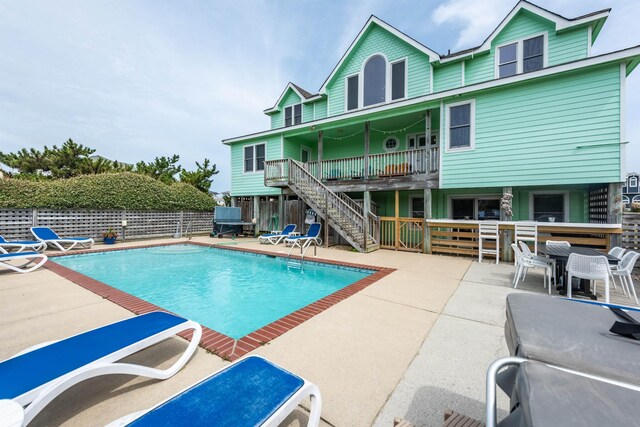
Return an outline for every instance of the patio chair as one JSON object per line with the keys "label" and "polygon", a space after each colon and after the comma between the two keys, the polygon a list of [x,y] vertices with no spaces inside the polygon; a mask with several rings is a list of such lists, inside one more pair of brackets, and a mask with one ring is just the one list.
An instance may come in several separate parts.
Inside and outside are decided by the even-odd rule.
{"label": "patio chair", "polygon": [[[556,272],[556,261],[553,259],[541,256],[536,255],[531,252],[528,245],[522,241],[519,242],[522,254],[526,258],[533,259],[537,261],[545,263],[550,265],[552,269],[553,275],[553,283],[555,284],[557,283]],[[523,281],[526,276],[526,269],[523,279]]]}
{"label": "patio chair", "polygon": [[[619,247],[616,246],[611,249],[608,253],[608,254],[621,259],[626,249]],[[611,276],[613,288],[617,290],[617,288],[613,275]],[[627,293],[624,285],[622,286],[623,294],[627,295]]]}
{"label": "patio chair", "polygon": [[52,245],[65,252],[70,250],[79,245],[83,247],[90,247],[94,244],[94,240],[90,238],[79,237],[63,238],[59,237],[50,227],[32,227],[31,231],[38,241],[44,242],[47,246]]}
{"label": "patio chair", "polygon": [[566,241],[559,241],[551,240],[547,240],[545,244],[546,246],[551,247],[571,247],[571,246],[570,242]]}
{"label": "patio chair", "polygon": [[537,223],[533,222],[515,222],[515,239],[514,243],[519,244],[519,242],[532,242],[534,247],[533,255],[537,255],[537,240],[538,238]]}
{"label": "patio chair", "polygon": [[638,299],[636,293],[635,288],[631,274],[637,260],[640,256],[640,254],[633,251],[628,251],[622,258],[617,267],[610,268],[612,276],[619,276],[622,288],[630,298],[632,292],[637,306],[638,304]]}
{"label": "patio chair", "polygon": [[46,249],[46,244],[41,241],[16,241],[18,240],[10,241],[6,240],[1,234],[0,237],[0,253],[7,253],[17,248],[17,252],[21,252],[25,250],[39,252]]}
{"label": "patio chair", "polygon": [[259,356],[249,356],[233,363],[150,409],[128,415],[111,423],[107,427],[145,425],[161,426],[184,425],[194,426],[207,425],[232,426],[277,426],[309,396],[311,403],[311,409],[308,420],[307,426],[318,426],[321,413],[321,395],[317,386]]}
{"label": "patio chair", "polygon": [[[36,252],[16,252],[14,253],[0,253],[0,266],[10,269],[19,273],[29,273],[39,268],[46,262],[48,258],[46,255]],[[23,263],[18,265],[10,263],[9,261],[18,261]]]}
{"label": "patio chair", "polygon": [[321,224],[319,223],[312,223],[309,227],[306,235],[294,236],[288,237],[284,240],[286,244],[291,244],[294,246],[302,246],[307,245],[313,243],[317,245],[322,245],[322,239],[320,238]]}
{"label": "patio chair", "polygon": [[[36,345],[0,363],[0,399],[10,399],[25,407],[24,424],[28,424],[49,402],[74,385],[86,379],[107,374],[139,375],[157,379],[166,379],[174,375],[185,365],[197,348],[202,334],[201,326],[197,323],[166,312],[153,312],[124,320],[58,341]],[[159,369],[127,363],[114,363],[130,355],[167,339],[176,334],[193,329],[191,341],[182,356],[168,369]]]}
{"label": "patio chair", "polygon": [[604,256],[589,256],[573,253],[569,255],[566,267],[567,275],[567,297],[572,298],[572,278],[575,277],[583,279],[592,280],[594,285],[593,293],[596,294],[596,280],[603,280],[605,287],[605,302],[610,303],[609,288],[609,279],[611,272],[607,258]]}
{"label": "patio chair", "polygon": [[294,232],[296,228],[296,224],[289,224],[279,233],[274,233],[262,235],[258,238],[259,242],[263,244],[270,243],[276,245],[283,241],[284,239],[288,237],[290,233]]}
{"label": "patio chair", "polygon": [[[496,264],[500,263],[499,262],[499,239],[500,241],[499,232],[499,226],[497,221],[480,221],[479,226],[479,234],[478,238],[479,248],[479,262],[483,262],[482,261],[483,254],[495,255],[496,259]],[[489,249],[483,246],[483,242],[486,240],[491,240],[495,241],[495,249]]]}
{"label": "patio chair", "polygon": [[[529,268],[542,268],[544,271],[544,277],[543,279],[544,287],[548,287],[548,293],[551,294],[551,279],[554,269],[551,264],[531,258],[526,258],[514,242],[511,246],[514,252],[516,259],[516,264],[517,266],[513,281],[514,289],[517,288],[517,285],[521,278],[523,281],[526,274],[526,272]],[[548,269],[548,275],[546,274]]]}

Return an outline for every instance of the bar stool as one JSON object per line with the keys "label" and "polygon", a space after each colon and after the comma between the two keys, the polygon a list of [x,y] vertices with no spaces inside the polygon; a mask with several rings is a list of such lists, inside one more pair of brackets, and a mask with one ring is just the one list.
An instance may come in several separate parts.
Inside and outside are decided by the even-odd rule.
{"label": "bar stool", "polygon": [[[499,246],[499,226],[497,221],[480,221],[479,226],[479,262],[483,262],[482,261],[483,254],[491,255],[495,255],[496,259],[496,264],[500,263],[499,262],[499,253],[500,255]],[[489,249],[483,247],[483,242],[486,240],[491,241],[495,241],[495,249]]]}

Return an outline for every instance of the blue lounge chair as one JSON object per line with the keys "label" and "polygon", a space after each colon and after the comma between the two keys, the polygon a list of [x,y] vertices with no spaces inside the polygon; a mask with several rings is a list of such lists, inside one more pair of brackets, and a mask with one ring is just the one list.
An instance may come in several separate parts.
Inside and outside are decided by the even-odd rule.
{"label": "blue lounge chair", "polygon": [[[0,253],[0,266],[13,270],[20,273],[27,273],[35,270],[40,267],[46,262],[48,258],[46,255],[35,252],[18,252],[14,253]],[[19,261],[24,263],[18,265],[10,263],[9,261]]]}
{"label": "blue lounge chair", "polygon": [[21,252],[25,250],[39,252],[46,249],[46,244],[41,241],[9,241],[5,239],[1,234],[0,237],[0,253],[7,253],[17,248],[17,252]]}
{"label": "blue lounge chair", "polygon": [[[107,374],[116,374],[139,375],[159,379],[166,379],[172,376],[182,368],[196,350],[202,334],[202,329],[198,323],[165,312],[153,312],[114,323],[58,341],[34,346],[0,363],[0,400],[8,399],[26,407],[24,414],[25,426],[53,399],[72,386],[86,379]],[[159,369],[138,365],[116,362],[130,355],[167,339],[176,334],[188,330],[193,330],[193,336],[184,354],[168,369]]]}
{"label": "blue lounge chair", "polygon": [[38,241],[44,242],[47,246],[52,245],[65,252],[70,250],[79,245],[83,247],[90,247],[94,244],[94,240],[90,238],[79,237],[63,238],[59,237],[50,227],[32,227],[31,231]]}
{"label": "blue lounge chair", "polygon": [[289,224],[279,233],[267,234],[259,236],[259,242],[264,244],[269,243],[276,245],[283,241],[286,238],[293,232],[297,229],[295,224]]}
{"label": "blue lounge chair", "polygon": [[259,356],[249,356],[233,363],[207,378],[150,409],[129,415],[113,422],[107,427],[124,426],[166,426],[187,425],[192,427],[213,425],[218,426],[277,426],[307,397],[311,397],[311,409],[307,425],[316,427],[319,423],[322,403],[320,392],[317,386],[291,373]]}
{"label": "blue lounge chair", "polygon": [[292,236],[285,239],[285,243],[300,247],[314,243],[317,245],[322,245],[322,239],[320,238],[321,224],[319,223],[311,223],[306,235],[296,236]]}

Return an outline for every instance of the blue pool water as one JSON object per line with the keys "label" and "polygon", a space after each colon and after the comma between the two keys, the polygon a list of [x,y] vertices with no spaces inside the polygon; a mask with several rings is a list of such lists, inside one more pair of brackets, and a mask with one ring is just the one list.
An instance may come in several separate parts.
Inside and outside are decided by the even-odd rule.
{"label": "blue pool water", "polygon": [[305,261],[304,270],[288,268],[283,259],[262,255],[190,245],[174,245],[168,246],[56,257],[55,262],[182,316],[191,319],[233,338],[238,339],[268,324],[355,282],[373,273],[368,270],[358,270]]}

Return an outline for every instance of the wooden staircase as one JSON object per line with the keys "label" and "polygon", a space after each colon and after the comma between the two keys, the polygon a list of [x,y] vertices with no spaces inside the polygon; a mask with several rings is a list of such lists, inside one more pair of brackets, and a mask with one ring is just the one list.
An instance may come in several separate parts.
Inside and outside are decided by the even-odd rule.
{"label": "wooden staircase", "polygon": [[327,225],[333,228],[356,249],[361,252],[371,252],[379,249],[379,218],[370,212],[364,212],[363,208],[345,194],[333,192],[304,168],[303,164],[295,160],[289,159],[287,179],[288,186],[318,214],[324,219]]}

